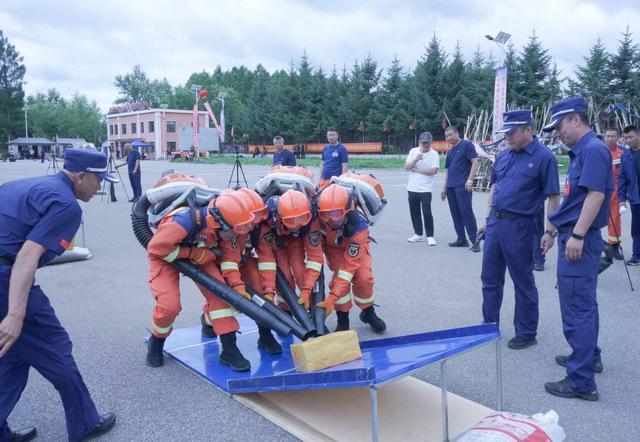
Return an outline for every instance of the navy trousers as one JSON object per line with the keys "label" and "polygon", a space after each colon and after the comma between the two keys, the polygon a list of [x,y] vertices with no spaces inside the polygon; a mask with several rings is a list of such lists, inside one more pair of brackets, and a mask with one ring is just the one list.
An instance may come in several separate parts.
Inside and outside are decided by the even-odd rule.
{"label": "navy trousers", "polygon": [[599,231],[589,231],[585,237],[581,259],[577,261],[567,261],[564,256],[566,243],[570,236],[571,232],[561,233],[558,238],[558,265],[557,272],[560,303],[564,336],[573,350],[567,363],[567,374],[571,382],[571,386],[575,391],[584,392],[593,392],[596,388],[593,364],[600,361],[600,355],[601,351],[597,344],[599,328],[599,317],[596,297],[597,277],[600,259],[604,246],[601,235]]}
{"label": "navy trousers", "polygon": [[136,199],[140,197],[142,192],[141,183],[141,175],[140,171],[135,175],[129,172],[129,177],[133,193],[133,198]]}
{"label": "navy trousers", "polygon": [[545,257],[542,253],[542,249],[540,248],[540,244],[541,238],[544,234],[545,230],[545,209],[543,203],[537,213],[534,216],[534,221],[535,227],[533,239],[534,245],[534,263],[539,264],[545,264]]}
{"label": "navy trousers", "polygon": [[449,206],[458,240],[466,240],[465,229],[471,242],[476,242],[477,226],[475,217],[472,206],[472,196],[473,192],[468,192],[462,187],[447,188],[447,198],[449,202]]}
{"label": "navy trousers", "polygon": [[513,322],[516,336],[526,339],[532,339],[536,337],[539,316],[538,303],[538,294],[533,273],[533,244],[531,240],[534,229],[534,217],[502,218],[498,219],[492,214],[488,220],[485,232],[485,244],[483,250],[483,259],[481,275],[483,298],[482,313],[485,322],[499,322],[505,278],[507,268],[515,287],[515,309]]}
{"label": "navy trousers", "polygon": [[[28,307],[21,335],[6,355],[0,359],[0,441],[7,441],[11,433],[7,420],[26,386],[30,367],[34,368],[57,389],[61,397],[65,413],[68,436],[70,440],[80,439],[88,433],[98,424],[100,417],[92,400],[72,355],[72,344],[68,335],[60,323],[46,296],[38,285],[33,285],[30,291]],[[8,305],[9,267],[3,267],[0,272],[0,319],[7,315]],[[22,427],[35,422],[23,422]]]}
{"label": "navy trousers", "polygon": [[633,257],[640,259],[640,204],[630,204],[632,217],[631,220],[631,230],[633,253]]}

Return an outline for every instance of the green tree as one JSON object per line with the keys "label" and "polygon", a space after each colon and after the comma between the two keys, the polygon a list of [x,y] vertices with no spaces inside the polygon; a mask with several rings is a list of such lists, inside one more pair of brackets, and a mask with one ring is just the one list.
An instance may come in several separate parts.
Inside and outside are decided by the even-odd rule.
{"label": "green tree", "polygon": [[513,84],[515,91],[515,96],[517,105],[523,107],[542,107],[548,104],[552,94],[548,89],[551,72],[551,66],[552,58],[547,49],[543,47],[534,30],[527,45],[523,48],[522,53],[518,61],[518,76]]}
{"label": "green tree", "polygon": [[640,62],[640,56],[638,46],[633,43],[631,34],[628,25],[626,30],[622,35],[622,39],[617,51],[611,58],[611,70],[610,93],[619,97],[625,101],[630,101],[637,100],[640,91],[639,84],[640,68],[638,65]]}
{"label": "green tree", "polygon": [[24,119],[22,111],[24,103],[23,79],[26,72],[26,69],[23,63],[23,58],[0,29],[0,140],[5,140],[15,138],[21,135],[21,130],[24,126]]}
{"label": "green tree", "polygon": [[151,83],[146,74],[142,69],[140,65],[135,65],[132,72],[124,75],[116,75],[114,84],[118,90],[119,96],[115,101],[116,104],[132,103],[146,101],[151,102],[152,98]]}
{"label": "green tree", "polygon": [[446,62],[447,56],[435,32],[432,38],[426,48],[426,52],[418,62],[417,66],[414,72],[413,90],[412,99],[414,107],[414,115],[417,121],[419,130],[434,130],[439,124],[440,120],[439,118],[442,113],[444,78],[444,71],[446,67]]}
{"label": "green tree", "polygon": [[569,80],[569,93],[572,95],[581,95],[592,98],[597,106],[600,107],[607,101],[611,79],[611,57],[607,50],[599,36],[596,42],[591,48],[589,55],[584,58],[584,64],[576,67],[576,80]]}

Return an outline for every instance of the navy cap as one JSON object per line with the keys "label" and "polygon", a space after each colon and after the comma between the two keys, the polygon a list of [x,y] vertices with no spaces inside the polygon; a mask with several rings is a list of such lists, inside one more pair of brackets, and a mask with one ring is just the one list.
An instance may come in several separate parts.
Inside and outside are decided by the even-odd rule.
{"label": "navy cap", "polygon": [[551,114],[550,119],[550,123],[545,126],[542,130],[546,132],[549,132],[555,129],[566,116],[573,113],[580,113],[587,114],[586,100],[582,97],[570,97],[552,105],[550,111]]}
{"label": "navy cap", "polygon": [[419,136],[419,142],[432,142],[433,138],[431,133],[429,132],[422,132]]}
{"label": "navy cap", "polygon": [[104,180],[115,183],[120,181],[116,177],[107,173],[107,157],[99,152],[93,150],[78,148],[67,148],[64,153],[65,158],[64,165],[64,169],[73,172],[90,172],[94,173]]}
{"label": "navy cap", "polygon": [[524,125],[532,125],[532,115],[531,110],[526,109],[524,110],[516,110],[505,112],[503,115],[503,126],[496,133],[508,133],[514,130],[519,126]]}

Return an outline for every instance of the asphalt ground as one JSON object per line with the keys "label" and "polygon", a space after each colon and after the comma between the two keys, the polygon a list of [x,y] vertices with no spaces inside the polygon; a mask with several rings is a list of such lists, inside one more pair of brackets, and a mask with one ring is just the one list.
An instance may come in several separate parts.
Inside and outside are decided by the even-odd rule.
{"label": "asphalt ground", "polygon": [[[132,235],[129,218],[130,207],[118,183],[116,204],[96,196],[90,203],[83,203],[87,246],[95,256],[89,261],[47,267],[37,271],[36,279],[47,294],[74,343],[74,355],[99,411],[116,411],[119,423],[102,441],[238,440],[287,441],[295,438],[170,360],[160,370],[146,367],[144,339],[154,303],[147,285],[148,271],[145,252]],[[540,299],[539,345],[517,352],[506,347],[506,341],[513,336],[513,285],[507,276],[502,314],[502,354],[505,410],[527,414],[556,410],[570,441],[640,441],[640,390],[637,382],[639,367],[640,267],[629,268],[636,291],[631,293],[622,262],[618,261],[599,278],[600,340],[605,370],[596,377],[601,398],[597,403],[553,397],[544,391],[543,382],[561,380],[565,370],[554,363],[554,356],[571,352],[562,333],[555,272],[556,250],[554,246],[544,272],[535,272]],[[438,198],[444,176],[436,175],[433,207],[437,247],[428,247],[425,243],[409,244],[406,239],[412,235],[405,185],[407,177],[403,171],[381,170],[371,171],[381,180],[390,203],[371,233],[378,243],[372,246],[378,311],[388,324],[388,337],[477,324],[481,322],[481,254],[446,246],[455,236],[447,204]],[[33,369],[29,383],[8,421],[15,429],[34,424],[39,429],[39,440],[66,440],[64,412],[57,391]],[[495,407],[495,347],[488,346],[453,359],[447,366],[450,391],[490,407]],[[204,177],[213,187],[227,187],[231,165],[171,164],[162,160],[142,162],[143,189],[150,187],[169,168]],[[182,278],[182,312],[175,324],[176,328],[197,323],[203,299],[192,282]],[[0,162],[0,182],[45,174],[48,163],[25,160],[14,163]],[[416,377],[437,385],[440,377],[437,365],[417,372]],[[473,203],[478,220],[485,218],[487,194],[475,193]],[[352,325],[363,341],[377,337],[352,313]],[[263,166],[243,167],[250,186],[267,171]],[[623,244],[630,255],[630,215],[623,217]],[[125,169],[121,169],[128,193],[132,195]],[[327,322],[333,328],[334,317]]]}

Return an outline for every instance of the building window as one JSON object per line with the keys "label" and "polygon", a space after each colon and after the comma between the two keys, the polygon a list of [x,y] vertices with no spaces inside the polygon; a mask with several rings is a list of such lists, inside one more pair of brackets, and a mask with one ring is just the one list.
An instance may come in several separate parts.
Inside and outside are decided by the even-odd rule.
{"label": "building window", "polygon": [[170,152],[174,152],[176,149],[176,142],[167,142],[167,151]]}
{"label": "building window", "polygon": [[176,122],[174,121],[167,121],[167,129],[166,129],[168,133],[175,133],[176,131]]}
{"label": "building window", "polygon": [[122,124],[121,125],[121,135],[126,135],[127,131],[126,128],[126,124],[124,123]]}
{"label": "building window", "polygon": [[144,129],[144,123],[142,120],[140,123],[140,133],[144,133],[145,132]]}
{"label": "building window", "polygon": [[113,135],[113,125],[109,125],[109,134],[112,135]]}
{"label": "building window", "polygon": [[118,125],[116,124],[113,125],[114,130],[114,134],[117,135],[118,135]]}
{"label": "building window", "polygon": [[136,132],[137,127],[136,129],[137,124],[135,123],[131,123],[131,133],[133,134],[137,133]]}
{"label": "building window", "polygon": [[153,133],[154,131],[154,121],[149,121],[148,124],[148,129],[149,133]]}

